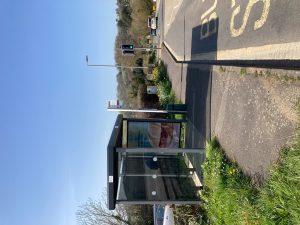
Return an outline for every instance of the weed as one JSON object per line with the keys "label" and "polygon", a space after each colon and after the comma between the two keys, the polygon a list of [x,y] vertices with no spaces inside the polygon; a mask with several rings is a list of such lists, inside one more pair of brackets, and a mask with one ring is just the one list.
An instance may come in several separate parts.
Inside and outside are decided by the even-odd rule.
{"label": "weed", "polygon": [[154,64],[156,60],[156,52],[154,51],[153,50],[150,54],[148,61],[149,64]]}
{"label": "weed", "polygon": [[243,67],[243,68],[240,69],[240,75],[245,76],[247,73],[247,69]]}
{"label": "weed", "polygon": [[[181,148],[185,148],[185,137],[186,127],[186,123],[183,123],[181,129],[180,144]],[[183,119],[182,116],[182,114],[176,114],[175,117],[175,119]]]}
{"label": "weed", "polygon": [[[270,70],[266,70],[264,71],[260,70],[259,73],[256,69],[253,74],[256,77],[272,78],[279,81],[286,82],[290,81],[295,82],[299,81],[300,80],[300,76],[295,76],[287,74],[289,73],[282,74],[274,72],[273,72]],[[240,73],[243,76],[248,73],[246,69],[247,68],[241,68]]]}
{"label": "weed", "polygon": [[226,68],[222,66],[219,67],[219,72],[222,73],[226,72]]}
{"label": "weed", "polygon": [[268,69],[265,73],[266,76],[268,77],[272,75],[271,71],[269,70]]}

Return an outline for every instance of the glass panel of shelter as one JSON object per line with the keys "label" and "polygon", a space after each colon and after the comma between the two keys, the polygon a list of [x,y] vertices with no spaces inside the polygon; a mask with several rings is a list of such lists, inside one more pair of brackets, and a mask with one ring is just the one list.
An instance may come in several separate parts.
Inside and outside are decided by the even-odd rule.
{"label": "glass panel of shelter", "polygon": [[[150,149],[154,152],[150,152],[145,149],[135,149],[134,151],[126,152],[126,149],[119,149],[118,153],[119,161],[119,183],[117,200],[122,201],[190,201],[199,200],[199,192],[201,184],[197,179],[194,168],[190,167],[189,159],[183,149],[175,149],[177,151],[165,153],[166,150],[162,149]],[[194,153],[189,153],[189,155],[196,155],[200,153],[195,151]]]}

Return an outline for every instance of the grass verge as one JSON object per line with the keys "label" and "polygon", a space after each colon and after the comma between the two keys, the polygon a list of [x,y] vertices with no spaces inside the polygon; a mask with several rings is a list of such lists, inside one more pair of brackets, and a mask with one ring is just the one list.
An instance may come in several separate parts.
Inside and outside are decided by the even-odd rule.
{"label": "grass verge", "polygon": [[251,187],[250,179],[243,175],[243,174],[236,164],[227,159],[224,153],[219,146],[219,145],[215,137],[211,142],[207,143],[206,150],[206,159],[203,165],[204,183],[205,186],[202,197],[204,201],[204,206],[211,224],[231,224],[229,225],[238,224],[258,224],[255,219],[258,217],[258,213],[254,206],[257,195],[257,191]]}
{"label": "grass verge", "polygon": [[278,163],[272,169],[268,180],[261,188],[256,188],[250,183],[250,178],[244,175],[237,165],[229,160],[223,152],[215,138],[207,144],[206,151],[206,160],[203,166],[205,188],[202,197],[204,201],[203,207],[208,217],[207,224],[228,224],[232,225],[237,224],[257,224],[261,225],[282,224],[300,224],[300,136],[298,130],[298,136],[293,146],[282,150]]}

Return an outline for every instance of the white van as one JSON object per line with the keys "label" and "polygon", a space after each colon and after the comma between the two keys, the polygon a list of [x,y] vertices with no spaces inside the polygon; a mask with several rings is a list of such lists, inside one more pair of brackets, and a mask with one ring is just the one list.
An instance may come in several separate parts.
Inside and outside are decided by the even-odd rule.
{"label": "white van", "polygon": [[156,17],[148,17],[148,27],[152,29],[157,29],[157,24],[158,18]]}

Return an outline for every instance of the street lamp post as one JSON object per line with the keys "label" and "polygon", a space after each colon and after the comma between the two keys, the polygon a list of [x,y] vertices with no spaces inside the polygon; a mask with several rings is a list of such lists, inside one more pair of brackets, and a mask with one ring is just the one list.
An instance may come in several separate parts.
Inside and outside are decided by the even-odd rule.
{"label": "street lamp post", "polygon": [[86,62],[87,66],[92,67],[111,67],[118,68],[133,69],[146,69],[150,66],[129,66],[115,65],[99,64],[89,64],[88,55],[86,55]]}

